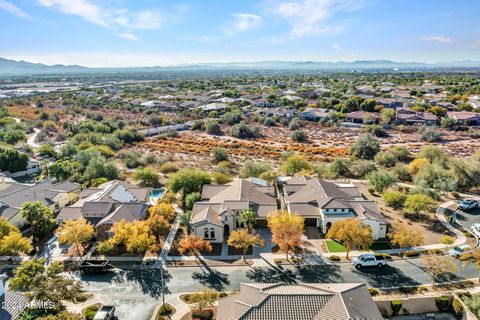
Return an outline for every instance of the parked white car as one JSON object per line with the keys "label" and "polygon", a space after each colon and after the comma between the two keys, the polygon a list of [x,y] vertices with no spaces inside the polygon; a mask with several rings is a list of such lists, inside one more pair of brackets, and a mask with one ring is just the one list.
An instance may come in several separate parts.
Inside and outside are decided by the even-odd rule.
{"label": "parked white car", "polygon": [[472,231],[475,235],[475,236],[480,238],[480,223],[476,223],[471,226]]}
{"label": "parked white car", "polygon": [[465,245],[460,245],[453,248],[454,249],[449,250],[448,254],[456,258],[463,254],[470,253],[473,251],[472,247],[467,244],[463,244]]}
{"label": "parked white car", "polygon": [[479,202],[473,199],[467,199],[460,201],[458,204],[458,209],[465,211],[471,210],[478,207],[479,206]]}
{"label": "parked white car", "polygon": [[363,267],[380,267],[378,268],[384,267],[388,264],[384,256],[382,255],[367,254],[363,254],[359,256],[352,259],[352,264],[356,267],[354,268],[360,269]]}

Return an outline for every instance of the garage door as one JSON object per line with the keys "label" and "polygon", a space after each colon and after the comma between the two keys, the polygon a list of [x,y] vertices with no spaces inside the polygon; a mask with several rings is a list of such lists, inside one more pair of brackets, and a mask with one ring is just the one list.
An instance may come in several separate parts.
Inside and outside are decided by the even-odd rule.
{"label": "garage door", "polygon": [[317,226],[317,219],[315,218],[306,218],[305,221],[305,226]]}

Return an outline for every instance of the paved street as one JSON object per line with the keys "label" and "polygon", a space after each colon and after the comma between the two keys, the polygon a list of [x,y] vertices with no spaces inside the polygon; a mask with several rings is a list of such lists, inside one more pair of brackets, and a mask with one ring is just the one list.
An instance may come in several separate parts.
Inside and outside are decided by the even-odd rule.
{"label": "paved street", "polygon": [[476,209],[465,211],[458,210],[457,213],[457,218],[458,222],[468,229],[471,230],[471,226],[476,223],[480,223],[480,208],[476,208]]}
{"label": "paved street", "polygon": [[[205,286],[220,290],[231,290],[238,289],[241,282],[284,282],[288,283],[301,282],[368,282],[372,287],[382,288],[428,284],[432,283],[430,276],[423,271],[420,258],[392,262],[386,269],[367,269],[360,271],[356,270],[349,264],[296,267],[291,266],[285,267],[270,266],[253,268],[242,266],[209,268],[189,267],[169,267],[165,273],[167,299],[175,294],[200,290]],[[149,319],[156,305],[160,303],[161,291],[160,270],[155,268],[144,268],[140,269],[118,269],[114,272],[103,275],[95,275],[81,276],[87,291],[97,294],[102,302],[117,306],[119,320],[128,319],[127,315],[135,314],[138,320]],[[458,272],[454,275],[438,280],[438,282],[459,280],[478,277],[479,273],[478,268],[471,264],[465,265],[458,261]]]}

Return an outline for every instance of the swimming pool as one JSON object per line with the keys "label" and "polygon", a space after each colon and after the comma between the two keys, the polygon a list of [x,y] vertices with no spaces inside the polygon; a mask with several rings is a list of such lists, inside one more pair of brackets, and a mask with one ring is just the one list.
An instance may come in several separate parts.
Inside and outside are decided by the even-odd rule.
{"label": "swimming pool", "polygon": [[164,194],[166,190],[165,188],[155,188],[157,189],[153,189],[150,194],[150,200],[151,204],[156,204],[158,201]]}

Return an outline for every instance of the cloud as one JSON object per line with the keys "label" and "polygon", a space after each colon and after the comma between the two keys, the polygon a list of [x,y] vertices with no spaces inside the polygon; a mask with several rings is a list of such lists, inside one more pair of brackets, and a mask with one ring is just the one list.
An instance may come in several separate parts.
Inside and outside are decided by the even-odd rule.
{"label": "cloud", "polygon": [[153,30],[160,29],[167,21],[171,23],[176,21],[188,10],[188,6],[182,5],[174,6],[168,15],[159,9],[146,10],[133,12],[125,8],[117,9],[107,8],[93,3],[88,0],[37,0],[39,4],[45,7],[53,8],[64,14],[77,16],[87,21],[114,31],[116,35],[125,39],[133,41],[138,40],[138,37],[134,34],[133,30]]}
{"label": "cloud", "polygon": [[329,34],[335,34],[344,31],[345,27],[342,23],[338,22],[334,24],[330,23],[331,18],[339,14],[356,11],[364,7],[367,3],[362,0],[296,0],[292,1],[273,2],[269,10],[276,16],[289,22],[290,26],[289,38],[301,38],[309,36],[313,36]]}
{"label": "cloud", "polygon": [[342,49],[342,47],[337,43],[333,43],[332,45],[332,49],[333,48],[336,50],[341,51]]}
{"label": "cloud", "polygon": [[18,7],[12,3],[8,2],[9,1],[0,0],[0,9],[7,11],[16,16],[25,19],[30,20],[34,19],[31,16]]}
{"label": "cloud", "polygon": [[45,7],[52,7],[56,8],[61,12],[65,14],[78,16],[90,22],[103,26],[103,27],[110,28],[110,26],[107,22],[106,16],[100,7],[85,0],[38,0],[39,4]]}
{"label": "cloud", "polygon": [[143,11],[138,13],[134,15],[134,20],[131,26],[130,27],[134,29],[158,29],[161,27],[162,17],[161,13],[159,11],[153,10],[149,10],[147,11]]}
{"label": "cloud", "polygon": [[261,16],[255,14],[245,13],[239,13],[233,15],[234,21],[230,24],[226,26],[224,30],[225,34],[231,36],[236,33],[250,31],[256,29],[261,22],[262,18]]}
{"label": "cloud", "polygon": [[116,34],[117,36],[125,39],[131,41],[138,41],[139,39],[134,33],[128,32],[123,32],[125,33],[120,33]]}
{"label": "cloud", "polygon": [[423,36],[422,38],[424,41],[442,43],[450,43],[454,40],[453,39],[447,36],[439,35],[435,36]]}

